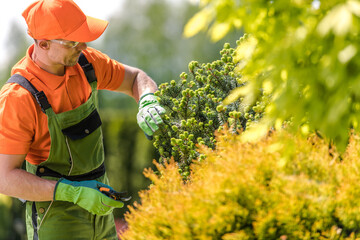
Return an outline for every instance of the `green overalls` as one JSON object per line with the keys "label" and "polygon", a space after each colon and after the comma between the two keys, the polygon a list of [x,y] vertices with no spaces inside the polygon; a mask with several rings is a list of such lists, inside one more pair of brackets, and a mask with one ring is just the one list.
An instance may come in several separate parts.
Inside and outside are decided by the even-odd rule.
{"label": "green overalls", "polygon": [[[38,92],[26,79],[19,75],[13,75],[8,82],[15,82],[21,85],[31,92],[48,118],[48,125],[51,141],[50,153],[48,159],[38,165],[33,165],[26,161],[27,171],[45,179],[58,180],[61,176],[73,181],[96,180],[103,183],[108,184],[108,179],[105,173],[103,141],[102,131],[100,126],[101,122],[97,109],[97,83],[93,68],[87,61],[87,68],[82,66],[84,70],[92,89],[91,95],[87,101],[75,109],[57,114],[55,114],[42,91]],[[118,239],[115,227],[113,215],[101,216],[93,215],[86,210],[73,203],[60,201],[42,202],[36,202],[26,201],[26,222],[28,239],[53,240],[60,239],[64,240],[71,239],[114,239]],[[81,59],[85,58],[82,54]]]}

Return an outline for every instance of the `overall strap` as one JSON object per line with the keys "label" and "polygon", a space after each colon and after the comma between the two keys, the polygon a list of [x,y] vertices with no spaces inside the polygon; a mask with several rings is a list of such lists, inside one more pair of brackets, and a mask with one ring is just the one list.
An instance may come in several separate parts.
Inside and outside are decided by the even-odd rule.
{"label": "overall strap", "polygon": [[90,64],[83,53],[81,53],[79,58],[78,62],[82,68],[89,83],[93,83],[91,82],[97,81],[96,74],[95,76],[95,71],[91,63]]}
{"label": "overall strap", "polygon": [[40,91],[40,92],[24,77],[18,74],[14,74],[8,79],[7,83],[16,83],[18,84],[27,90],[33,95],[37,102],[40,106],[42,111],[45,113],[45,111],[49,108],[51,108],[51,106],[48,101],[43,91]]}

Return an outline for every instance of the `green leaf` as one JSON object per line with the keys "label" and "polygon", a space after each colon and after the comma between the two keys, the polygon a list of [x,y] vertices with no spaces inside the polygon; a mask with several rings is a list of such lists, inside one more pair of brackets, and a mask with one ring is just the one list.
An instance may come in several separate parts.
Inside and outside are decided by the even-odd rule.
{"label": "green leaf", "polygon": [[187,23],[184,28],[184,33],[183,33],[185,37],[191,37],[195,35],[201,31],[206,29],[208,27],[212,17],[213,17],[213,14],[211,10],[207,8],[204,8],[204,9],[194,15]]}
{"label": "green leaf", "polygon": [[226,36],[231,29],[231,27],[230,23],[224,22],[220,23],[214,23],[210,29],[209,31],[211,38],[212,41],[216,42],[220,40]]}
{"label": "green leaf", "polygon": [[327,35],[331,30],[332,30],[335,35],[342,36],[350,32],[352,24],[352,14],[349,8],[346,4],[342,4],[334,7],[322,20],[319,24],[317,29],[320,35],[323,36]]}

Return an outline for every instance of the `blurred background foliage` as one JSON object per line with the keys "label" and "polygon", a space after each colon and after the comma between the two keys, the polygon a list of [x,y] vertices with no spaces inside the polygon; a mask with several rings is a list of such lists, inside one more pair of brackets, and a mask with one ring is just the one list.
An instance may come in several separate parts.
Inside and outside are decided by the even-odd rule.
{"label": "blurred background foliage", "polygon": [[[126,0],[121,8],[109,19],[110,23],[101,40],[88,45],[98,49],[113,58],[125,64],[143,69],[150,76],[159,84],[175,79],[179,79],[179,74],[187,70],[189,61],[210,62],[219,58],[219,53],[225,42],[234,43],[242,34],[241,30],[233,32],[220,41],[215,43],[210,40],[205,32],[199,34],[191,38],[185,38],[182,33],[186,23],[199,8],[188,1],[152,0]],[[138,191],[147,188],[150,182],[143,175],[143,169],[153,166],[152,161],[159,158],[151,141],[147,140],[139,128],[136,122],[137,104],[133,99],[125,95],[113,93],[108,91],[100,91],[100,110],[102,115],[107,169],[111,184],[115,189],[128,192],[133,196],[130,205],[139,200]],[[24,239],[25,235],[24,220],[24,209],[19,200],[0,195],[0,239]],[[13,23],[12,29],[7,46],[12,54],[8,56],[8,65],[0,67],[0,86],[4,84],[10,76],[11,67],[25,55],[26,50],[33,41],[26,34],[20,23]],[[115,211],[115,217],[121,217],[129,209],[125,207]]]}
{"label": "blurred background foliage", "polygon": [[[189,61],[195,60],[206,62],[212,61],[218,58],[220,49],[222,49],[224,42],[235,42],[241,35],[241,30],[232,33],[220,42],[215,43],[210,41],[206,33],[202,33],[192,38],[184,38],[183,33],[184,27],[189,18],[198,10],[198,6],[192,4],[187,1],[151,0],[146,1],[142,0],[127,0],[124,5],[125,11],[121,9],[110,19],[110,23],[103,40],[99,46],[96,46],[113,58],[128,65],[135,66],[141,68],[159,84],[178,78],[180,73],[187,70]],[[102,92],[102,108],[127,108],[136,109],[136,103],[131,99],[119,94],[108,92]]]}
{"label": "blurred background foliage", "polygon": [[272,96],[271,104],[266,107],[265,111],[267,116],[250,134],[261,131],[266,134],[266,129],[271,126],[282,127],[284,121],[291,119],[292,129],[296,131],[300,129],[305,135],[315,131],[329,138],[337,147],[340,151],[344,151],[347,145],[349,136],[349,128],[360,130],[359,110],[360,110],[359,80],[360,60],[359,50],[360,14],[360,2],[356,0],[294,0],[290,1],[284,0],[275,1],[267,0],[200,0],[201,9],[191,18],[185,28],[185,35],[193,36],[202,31],[207,31],[213,39],[221,39],[234,29],[242,29],[251,36],[244,46],[238,49],[239,59],[238,71],[248,83],[242,90],[234,92],[232,98],[259,94],[259,89],[266,91]]}

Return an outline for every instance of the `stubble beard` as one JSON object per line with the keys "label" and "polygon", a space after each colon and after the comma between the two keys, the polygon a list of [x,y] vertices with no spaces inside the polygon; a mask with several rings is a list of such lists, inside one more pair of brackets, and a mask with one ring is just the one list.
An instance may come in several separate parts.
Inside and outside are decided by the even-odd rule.
{"label": "stubble beard", "polygon": [[64,65],[68,67],[70,67],[75,66],[78,62],[79,57],[81,52],[80,52],[76,54],[75,54],[69,58],[67,59],[65,59],[65,63]]}

